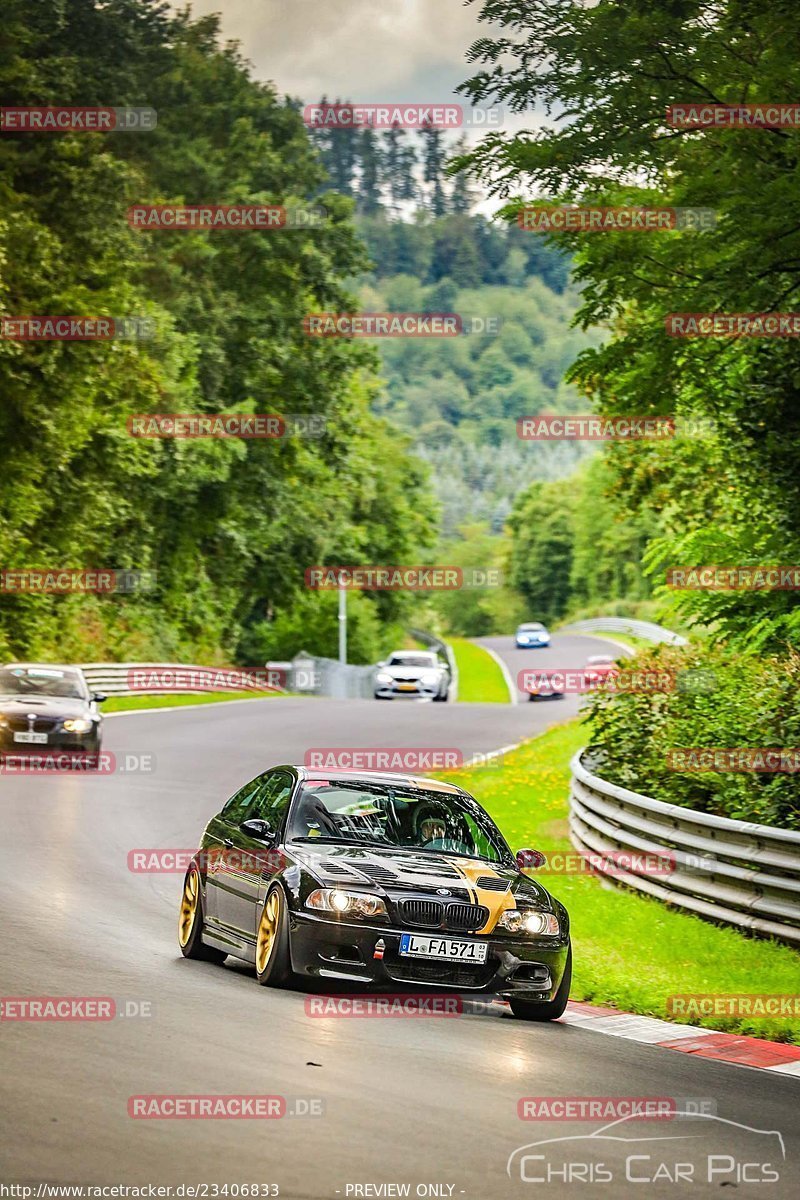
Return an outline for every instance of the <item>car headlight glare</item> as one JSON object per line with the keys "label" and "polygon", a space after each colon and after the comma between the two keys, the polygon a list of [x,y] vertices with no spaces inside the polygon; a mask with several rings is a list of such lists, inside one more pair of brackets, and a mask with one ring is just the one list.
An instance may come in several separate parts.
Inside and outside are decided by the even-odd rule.
{"label": "car headlight glare", "polygon": [[513,933],[535,935],[558,935],[560,931],[558,919],[554,914],[535,909],[525,910],[514,909],[504,912],[499,919],[497,928]]}
{"label": "car headlight glare", "polygon": [[93,722],[88,718],[76,718],[63,721],[63,727],[65,731],[73,733],[85,733],[91,730]]}
{"label": "car headlight glare", "polygon": [[393,682],[393,677],[389,673],[383,672],[379,672],[377,675],[377,682],[383,684],[389,684]]}
{"label": "car headlight glare", "polygon": [[333,889],[318,889],[312,892],[306,900],[306,907],[314,910],[364,918],[388,915],[384,901],[380,897],[363,893],[350,892],[337,888]]}

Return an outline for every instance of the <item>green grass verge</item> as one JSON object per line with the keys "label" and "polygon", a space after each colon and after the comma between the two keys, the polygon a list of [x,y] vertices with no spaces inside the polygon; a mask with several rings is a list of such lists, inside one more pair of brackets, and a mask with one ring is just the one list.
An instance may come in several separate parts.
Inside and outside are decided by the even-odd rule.
{"label": "green grass verge", "polygon": [[272,692],[256,692],[245,695],[240,692],[235,693],[225,692],[210,692],[197,694],[171,694],[163,695],[139,694],[132,696],[109,697],[100,707],[104,714],[115,712],[155,708],[196,705],[246,699],[262,699],[277,695]]}
{"label": "green grass verge", "polygon": [[[627,1011],[675,1020],[665,1005],[670,994],[797,994],[800,975],[800,954],[780,943],[754,939],[622,889],[609,888],[592,876],[550,875],[541,871],[532,874],[567,907],[571,918],[574,953],[573,999],[615,1006]],[[514,850],[528,846],[549,853],[571,849],[567,834],[569,759],[586,740],[577,720],[551,730],[506,755],[500,765],[450,773],[491,813]],[[789,1018],[720,1018],[696,1019],[686,1017],[684,1023],[775,1040],[800,1043],[800,1025]]]}
{"label": "green grass verge", "polygon": [[509,692],[501,670],[497,663],[483,647],[464,638],[447,638],[448,643],[452,647],[458,671],[458,702],[481,702],[510,703]]}

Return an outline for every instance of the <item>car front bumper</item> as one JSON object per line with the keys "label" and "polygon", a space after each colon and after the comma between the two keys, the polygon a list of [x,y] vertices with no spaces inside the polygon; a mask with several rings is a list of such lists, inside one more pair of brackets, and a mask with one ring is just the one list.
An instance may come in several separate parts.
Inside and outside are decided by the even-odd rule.
{"label": "car front bumper", "polygon": [[55,752],[80,753],[95,753],[99,750],[101,739],[101,730],[97,727],[86,734],[77,734],[59,730],[48,732],[47,742],[43,744],[22,743],[14,741],[14,733],[0,728],[0,753],[19,755],[47,755]]}
{"label": "car front bumper", "polygon": [[386,699],[401,697],[416,697],[433,698],[444,690],[441,683],[431,684],[423,684],[419,682],[412,687],[408,686],[402,688],[396,684],[379,684],[375,686],[375,698]]}
{"label": "car front bumper", "polygon": [[[516,996],[543,1001],[552,999],[562,979],[569,949],[569,937],[544,939],[482,936],[411,928],[402,930],[385,925],[332,920],[306,913],[292,912],[290,916],[290,938],[292,965],[297,974],[397,991],[425,988],[506,996]],[[489,942],[487,963],[474,966],[464,963],[401,956],[399,952],[401,934],[406,932],[427,936],[447,936],[455,939]],[[376,946],[382,940],[384,944],[382,957],[375,958]]]}

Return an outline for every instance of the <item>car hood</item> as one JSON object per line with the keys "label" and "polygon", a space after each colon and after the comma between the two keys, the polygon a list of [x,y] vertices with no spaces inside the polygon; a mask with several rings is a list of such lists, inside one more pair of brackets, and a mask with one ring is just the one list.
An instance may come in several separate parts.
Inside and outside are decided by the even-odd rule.
{"label": "car hood", "polygon": [[384,673],[388,674],[393,678],[414,679],[418,679],[427,673],[436,672],[440,672],[441,668],[435,665],[423,667],[415,666],[392,665],[384,667],[378,669],[380,673]]}
{"label": "car hood", "polygon": [[546,889],[514,868],[495,865],[482,860],[429,852],[418,852],[319,842],[318,846],[305,842],[289,846],[290,851],[324,886],[372,885],[378,893],[419,892],[432,895],[445,890],[452,899],[486,905],[494,916],[518,903],[533,904],[552,910],[552,900]]}
{"label": "car hood", "polygon": [[26,716],[34,713],[38,716],[67,718],[87,715],[90,708],[88,701],[64,697],[0,695],[0,713],[9,716]]}

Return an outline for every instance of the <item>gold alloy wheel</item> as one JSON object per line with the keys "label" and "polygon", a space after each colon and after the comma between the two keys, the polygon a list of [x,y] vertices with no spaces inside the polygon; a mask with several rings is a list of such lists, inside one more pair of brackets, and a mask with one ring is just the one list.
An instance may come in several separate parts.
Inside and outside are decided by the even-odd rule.
{"label": "gold alloy wheel", "polygon": [[273,890],[267,898],[259,925],[257,940],[256,961],[256,967],[259,975],[263,975],[269,962],[275,946],[277,938],[278,921],[280,912],[280,898],[277,890]]}
{"label": "gold alloy wheel", "polygon": [[185,881],[181,905],[179,924],[179,942],[182,947],[186,946],[191,936],[197,912],[199,897],[198,877],[196,871],[188,871]]}

